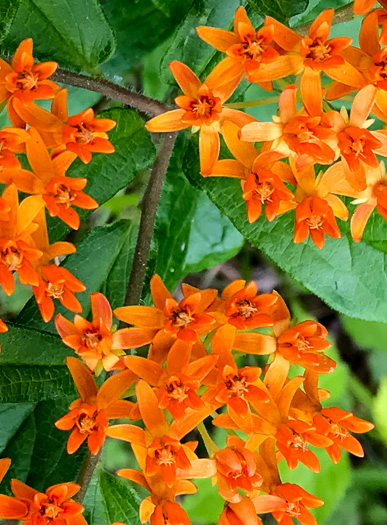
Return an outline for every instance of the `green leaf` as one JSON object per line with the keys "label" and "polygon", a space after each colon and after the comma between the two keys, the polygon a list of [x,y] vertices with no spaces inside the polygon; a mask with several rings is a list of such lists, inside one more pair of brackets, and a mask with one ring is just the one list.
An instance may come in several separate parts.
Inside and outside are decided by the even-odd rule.
{"label": "green leaf", "polygon": [[[138,63],[148,52],[162,43],[173,31],[178,20],[172,20],[163,12],[155,6],[152,0],[132,0],[129,2],[123,2],[119,0],[109,0],[102,3],[103,9],[115,33],[117,40],[117,47],[116,52],[106,65],[103,66],[104,72],[115,78],[118,76],[124,77],[125,73]],[[182,6],[186,3],[179,2]]]}
{"label": "green leaf", "polygon": [[373,415],[376,428],[381,437],[385,444],[387,444],[387,420],[386,416],[387,396],[387,377],[382,377],[377,394],[374,400],[373,411]]}
{"label": "green leaf", "polygon": [[43,400],[59,398],[65,398],[70,400],[76,396],[75,388],[71,377],[65,364],[61,366],[13,365],[3,365],[0,369],[0,403],[16,403],[37,402]]}
{"label": "green leaf", "polygon": [[287,213],[270,223],[263,216],[254,224],[248,224],[246,217],[246,209],[239,180],[233,180],[209,178],[205,179],[199,175],[199,168],[197,148],[192,145],[188,150],[184,160],[184,172],[193,185],[203,190],[234,225],[251,243],[270,257],[278,266],[337,311],[353,317],[371,321],[384,321],[387,317],[387,275],[381,271],[375,271],[375,268],[385,268],[387,264],[386,254],[362,242],[357,244],[351,239],[348,223],[340,223],[343,234],[341,239],[326,238],[325,248],[318,250],[310,239],[299,245],[294,244],[292,240],[294,228],[294,212]]}
{"label": "green leaf", "polygon": [[4,404],[0,406],[0,454],[5,449],[13,435],[17,432],[25,420],[32,412],[35,405],[32,403],[19,403],[17,404]]}
{"label": "green leaf", "polygon": [[[99,114],[100,117],[116,120],[117,125],[109,134],[110,139],[116,150],[114,154],[94,154],[91,162],[85,166],[78,158],[72,165],[66,174],[75,177],[84,177],[89,180],[85,191],[101,205],[110,199],[120,190],[128,185],[138,173],[152,163],[155,157],[155,149],[150,134],[146,131],[143,121],[134,110],[114,108]],[[51,243],[60,239],[70,230],[65,223],[57,218],[49,221],[49,228]],[[91,211],[78,209],[81,221],[84,221]]]}
{"label": "green leaf", "polygon": [[36,56],[41,60],[54,60],[59,62],[62,67],[66,66],[81,71],[91,71],[110,57],[115,48],[115,41],[112,29],[109,25],[99,4],[96,0],[84,0],[80,2],[76,0],[20,0],[20,5],[9,32],[2,46],[6,52],[13,52],[22,40],[28,36],[34,39]]}
{"label": "green leaf", "polygon": [[115,521],[122,521],[129,525],[136,525],[140,523],[138,515],[139,501],[138,496],[126,480],[112,475],[98,467],[85,498],[85,516],[91,525],[98,525],[111,523]]}
{"label": "green leaf", "polygon": [[15,17],[20,4],[20,0],[0,0],[0,44],[4,40],[8,33],[11,27]]}
{"label": "green leaf", "polygon": [[196,494],[187,496],[183,501],[183,507],[189,516],[192,523],[196,523],[209,524],[218,523],[219,517],[223,509],[225,502],[221,496],[219,495],[217,485],[213,485],[210,478],[194,480],[199,490]]}
{"label": "green leaf", "polygon": [[192,272],[197,272],[224,262],[238,253],[244,241],[243,237],[234,227],[231,223],[208,198],[204,193],[192,187],[184,176],[182,170],[182,165],[187,144],[182,135],[176,145],[168,170],[157,212],[156,224],[154,237],[156,256],[156,262],[154,272],[159,274],[165,282],[167,287],[173,289],[181,278]]}
{"label": "green leaf", "polygon": [[249,0],[251,7],[257,11],[262,16],[271,16],[284,23],[287,23],[291,17],[304,12],[308,6],[310,0]]}
{"label": "green leaf", "polygon": [[[66,268],[85,284],[87,290],[77,295],[78,298],[82,305],[83,309],[82,315],[86,318],[90,310],[89,297],[90,292],[99,291],[105,285],[106,279],[111,271],[124,243],[127,239],[130,225],[129,221],[121,220],[110,225],[97,227],[90,231],[78,245],[76,253],[68,256],[63,265]],[[45,331],[56,333],[54,323],[44,323],[33,297],[27,304],[18,317],[18,323],[27,325]],[[69,318],[69,312],[59,303],[56,307],[56,312],[64,314]]]}
{"label": "green leaf", "polygon": [[228,29],[232,27],[235,10],[239,7],[240,3],[238,0],[208,0],[204,1],[196,0],[187,14],[175,32],[169,48],[163,58],[160,65],[160,74],[162,79],[166,82],[172,84],[176,84],[168,67],[168,63],[174,60],[178,60],[188,65],[197,75],[201,75],[208,64],[216,52],[211,46],[199,38],[195,31],[196,27],[203,25]]}
{"label": "green leaf", "polygon": [[192,4],[194,0],[190,0],[182,2],[181,0],[152,0],[153,4],[169,18],[171,18],[180,22],[187,12]]}

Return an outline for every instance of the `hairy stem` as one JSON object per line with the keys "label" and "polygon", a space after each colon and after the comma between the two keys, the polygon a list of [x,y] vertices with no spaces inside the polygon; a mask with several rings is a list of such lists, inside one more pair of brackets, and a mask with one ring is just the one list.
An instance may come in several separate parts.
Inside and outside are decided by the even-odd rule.
{"label": "hairy stem", "polygon": [[[352,20],[355,16],[353,12],[353,2],[341,7],[336,10],[332,21],[332,25]],[[294,28],[299,34],[303,35],[307,35],[309,28],[311,24],[309,21],[308,23],[300,25]]]}
{"label": "hairy stem", "polygon": [[79,492],[75,495],[73,499],[79,503],[82,503],[86,494],[88,488],[94,471],[97,465],[100,458],[100,453],[96,455],[91,454],[91,453],[88,449],[82,465],[81,470],[77,479],[77,482],[81,487]]}
{"label": "hairy stem", "polygon": [[144,195],[139,232],[132,267],[128,288],[125,301],[125,305],[134,305],[139,303],[146,271],[146,267],[154,228],[156,213],[162,187],[176,137],[176,133],[168,133],[164,135],[162,146],[158,154],[152,170],[146,191]]}

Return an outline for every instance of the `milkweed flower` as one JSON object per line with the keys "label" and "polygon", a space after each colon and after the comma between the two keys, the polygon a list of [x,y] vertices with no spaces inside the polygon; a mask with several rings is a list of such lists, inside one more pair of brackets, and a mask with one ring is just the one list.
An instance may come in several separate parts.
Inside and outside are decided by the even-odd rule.
{"label": "milkweed flower", "polygon": [[277,494],[286,501],[286,506],[285,510],[272,512],[273,517],[275,518],[279,525],[293,525],[293,519],[297,519],[302,525],[317,525],[317,521],[308,508],[318,508],[324,504],[323,500],[311,494],[298,485],[289,483],[277,485],[275,494]]}
{"label": "milkweed flower", "polygon": [[7,295],[13,294],[15,284],[14,279],[13,272],[17,271],[21,283],[24,284],[38,285],[38,275],[33,267],[33,263],[43,255],[42,251],[38,249],[34,246],[30,235],[38,228],[37,224],[33,222],[43,205],[34,196],[24,199],[20,205],[16,186],[12,185],[4,190],[2,197],[9,209],[6,218],[0,215],[0,283]]}
{"label": "milkweed flower", "polygon": [[91,453],[96,455],[103,445],[108,427],[108,419],[129,417],[133,406],[132,402],[119,400],[120,396],[128,389],[133,381],[131,371],[126,371],[111,377],[98,389],[91,372],[77,358],[67,357],[66,362],[79,393],[80,397],[70,405],[68,414],[56,421],[55,426],[61,430],[72,430],[67,445],[67,452],[72,455],[86,439]]}
{"label": "milkweed flower", "polygon": [[25,123],[16,112],[14,108],[14,102],[18,99],[27,103],[31,103],[34,99],[50,99],[54,97],[55,93],[59,88],[57,84],[47,79],[56,71],[58,64],[55,62],[46,62],[35,65],[33,55],[33,41],[30,37],[21,42],[16,51],[10,65],[0,58],[0,104],[8,100],[8,115],[12,123],[16,127],[24,127]]}
{"label": "milkweed flower", "polygon": [[83,518],[84,507],[71,498],[80,490],[80,486],[74,483],[63,483],[52,486],[44,493],[36,490],[15,479],[11,480],[11,487],[14,497],[0,495],[0,517],[4,519],[15,519],[27,525],[32,525],[36,524],[43,525],[88,525],[84,517]]}
{"label": "milkweed flower", "polygon": [[62,314],[56,315],[55,324],[58,332],[65,344],[74,350],[90,369],[98,376],[104,369],[108,371],[114,367],[125,353],[122,349],[123,337],[121,332],[125,333],[125,329],[113,332],[113,314],[109,302],[103,294],[95,292],[90,294],[90,300],[92,315],[91,323],[79,315],[75,315],[73,323],[67,320]]}
{"label": "milkweed flower", "polygon": [[98,203],[82,191],[87,183],[87,179],[67,177],[65,173],[76,157],[73,153],[68,151],[60,154],[52,160],[41,137],[36,129],[32,128],[29,131],[30,139],[26,145],[27,158],[34,173],[22,169],[0,171],[0,181],[6,184],[14,183],[18,190],[41,197],[51,217],[57,216],[73,229],[79,229],[80,219],[73,206],[85,209],[94,209],[98,207]]}
{"label": "milkweed flower", "polygon": [[83,163],[87,164],[91,161],[93,152],[110,154],[115,152],[115,148],[109,140],[108,132],[116,126],[116,122],[112,119],[96,118],[93,109],[89,108],[76,115],[69,116],[67,106],[67,89],[61,89],[56,95],[52,103],[51,112],[33,104],[26,104],[21,101],[16,101],[15,109],[20,117],[32,127],[37,129],[42,136],[47,148],[52,149],[52,156],[54,157],[66,149],[80,158]]}
{"label": "milkweed flower", "polygon": [[171,413],[174,419],[179,420],[183,418],[188,408],[199,410],[204,408],[204,404],[197,392],[204,378],[211,372],[217,361],[218,357],[214,355],[208,355],[190,362],[192,343],[177,339],[168,353],[165,370],[156,362],[137,356],[125,356],[124,361],[126,367],[156,389],[156,393],[159,401],[159,408],[166,409]]}
{"label": "milkweed flower", "polygon": [[[250,74],[258,71],[261,64],[270,63],[272,60],[280,55],[278,47],[274,41],[274,26],[270,25],[266,25],[256,31],[247,15],[245,8],[241,6],[236,11],[234,17],[234,32],[216,28],[204,26],[197,27],[196,31],[200,38],[208,43],[218,50],[224,53],[240,65],[241,71],[245,71],[247,79],[250,80]],[[268,86],[261,82],[262,87],[271,89],[271,85]]]}
{"label": "milkweed flower", "polygon": [[200,169],[202,174],[207,175],[211,173],[212,166],[218,158],[220,148],[219,127],[225,120],[233,122],[240,127],[247,123],[256,120],[244,112],[225,107],[224,104],[234,91],[242,78],[243,74],[238,65],[230,59],[220,63],[207,78],[203,84],[189,67],[178,61],[174,61],[169,64],[170,69],[176,81],[185,94],[177,97],[175,101],[180,109],[167,112],[157,116],[147,122],[146,127],[149,132],[164,132],[181,130],[192,126],[194,130],[200,129],[199,139]]}
{"label": "milkweed flower", "polygon": [[150,283],[152,296],[155,307],[147,306],[127,306],[115,309],[114,313],[117,318],[128,323],[136,326],[136,328],[129,328],[126,334],[126,339],[129,345],[132,335],[133,347],[152,343],[150,354],[153,360],[164,363],[168,352],[174,341],[178,339],[193,343],[198,342],[200,337],[210,332],[215,322],[215,318],[206,311],[216,298],[218,292],[214,289],[210,290],[185,291],[183,301],[177,302],[171,295],[158,275],[154,275]]}
{"label": "milkweed flower", "polygon": [[273,122],[253,122],[245,125],[241,130],[241,140],[251,142],[262,142],[267,143],[267,148],[280,152],[286,157],[290,156],[294,159],[298,172],[307,166],[317,162],[321,164],[331,164],[335,158],[334,145],[335,147],[335,131],[321,125],[321,111],[318,115],[310,116],[304,110],[297,111],[296,101],[297,89],[296,85],[290,85],[283,90],[279,99],[279,117],[273,115]]}

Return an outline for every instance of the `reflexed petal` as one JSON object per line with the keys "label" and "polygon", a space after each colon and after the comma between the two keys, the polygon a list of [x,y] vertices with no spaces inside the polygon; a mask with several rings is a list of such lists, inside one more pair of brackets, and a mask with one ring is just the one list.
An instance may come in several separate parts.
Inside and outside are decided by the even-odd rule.
{"label": "reflexed petal", "polygon": [[351,235],[355,242],[360,242],[365,228],[369,218],[375,208],[375,206],[367,204],[360,204],[356,209],[352,216],[351,223]]}
{"label": "reflexed petal", "polygon": [[199,37],[219,51],[226,52],[229,47],[235,44],[238,44],[239,40],[235,33],[221,29],[204,26],[200,26],[195,29]]}
{"label": "reflexed petal", "polygon": [[245,141],[254,142],[261,142],[274,140],[282,136],[282,125],[278,123],[266,122],[253,122],[246,125],[241,129],[241,139]]}
{"label": "reflexed petal", "polygon": [[176,81],[184,93],[184,94],[197,99],[197,94],[198,90],[201,85],[200,81],[193,71],[186,65],[178,61],[174,61],[169,63],[169,67]]}
{"label": "reflexed petal", "polygon": [[92,375],[88,368],[84,365],[77,359],[73,357],[67,357],[66,362],[76,386],[77,389],[81,397],[82,401],[86,402],[98,393],[98,388]]}
{"label": "reflexed petal", "polygon": [[93,319],[101,318],[105,325],[108,330],[110,330],[112,326],[112,310],[109,302],[103,294],[96,292],[90,293],[90,301]]}
{"label": "reflexed petal", "polygon": [[305,106],[311,116],[320,115],[322,111],[322,96],[321,77],[321,73],[310,68],[306,67],[303,74],[301,78],[301,89],[302,99]]}
{"label": "reflexed petal", "polygon": [[200,163],[201,174],[208,175],[211,173],[212,168],[214,164],[218,158],[220,149],[220,143],[219,134],[213,126],[202,125],[200,130],[199,141]]}
{"label": "reflexed petal", "polygon": [[240,128],[235,124],[229,121],[225,121],[221,128],[221,131],[224,139],[230,151],[237,160],[248,169],[251,170],[252,166],[257,155],[257,151],[253,145],[249,143],[242,141],[239,137]]}
{"label": "reflexed petal", "polygon": [[187,128],[190,125],[182,121],[182,118],[186,112],[184,109],[177,109],[162,114],[155,117],[148,121],[145,126],[148,131],[153,132],[162,132],[175,131]]}

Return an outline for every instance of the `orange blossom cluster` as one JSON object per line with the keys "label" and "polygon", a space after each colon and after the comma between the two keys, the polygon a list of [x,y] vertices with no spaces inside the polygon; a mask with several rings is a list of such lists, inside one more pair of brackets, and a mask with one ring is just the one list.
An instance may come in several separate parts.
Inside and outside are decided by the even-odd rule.
{"label": "orange blossom cluster", "polygon": [[[299,322],[292,320],[286,304],[278,293],[257,294],[257,283],[237,280],[228,285],[219,297],[216,289],[201,290],[182,284],[182,301],[175,300],[157,274],[150,281],[154,306],[128,306],[115,309],[114,316],[132,326],[115,332],[112,326],[112,311],[106,298],[100,292],[91,295],[93,318],[90,322],[77,315],[72,323],[59,314],[56,318],[56,325],[64,343],[75,351],[85,364],[75,357],[67,357],[67,364],[79,394],[67,413],[56,422],[56,428],[70,432],[67,449],[71,455],[86,441],[92,454],[98,454],[107,436],[130,442],[140,469],[122,468],[117,474],[141,485],[151,493],[140,504],[140,520],[155,525],[190,525],[190,519],[176,498],[181,495],[195,494],[197,488],[192,480],[211,477],[225,503],[219,525],[260,525],[262,514],[271,513],[280,525],[292,525],[295,518],[303,525],[316,525],[317,521],[309,509],[323,505],[323,501],[297,485],[282,481],[277,466],[283,460],[291,470],[300,462],[317,474],[321,469],[314,447],[324,449],[334,463],[339,461],[342,449],[362,458],[364,454],[361,444],[352,434],[370,431],[374,425],[337,407],[321,405],[331,394],[318,386],[320,374],[331,374],[337,365],[325,352],[330,346],[325,327],[313,320]],[[0,516],[21,519],[22,512],[26,513],[26,502],[21,500],[18,482],[13,484],[14,498],[0,497]],[[135,348],[150,344],[147,358],[136,355],[117,356],[116,348],[120,346]],[[206,426],[211,425],[225,429],[229,435],[221,448],[211,439]],[[199,458],[195,452],[198,442],[186,438],[195,428],[200,433],[208,452],[208,458]],[[118,369],[98,389],[92,371],[103,367]],[[263,367],[237,365],[242,354],[261,356]],[[118,418],[141,422],[109,425],[109,420]],[[75,486],[63,489],[63,501],[74,493]],[[297,374],[291,373],[291,365],[298,365]],[[50,488],[46,496],[49,501],[55,488]],[[71,525],[79,522],[66,521]]]}
{"label": "orange blossom cluster", "polygon": [[[46,222],[46,209],[51,217],[58,217],[73,229],[78,229],[80,221],[76,208],[94,209],[99,206],[95,200],[83,192],[88,179],[67,176],[66,172],[77,156],[86,164],[91,161],[92,152],[111,153],[115,150],[108,140],[107,132],[115,126],[115,122],[108,119],[95,119],[93,110],[89,108],[76,115],[67,116],[67,91],[48,79],[55,71],[58,65],[54,62],[35,64],[32,54],[33,41],[29,37],[20,44],[10,64],[0,59],[0,104],[7,104],[8,115],[12,126],[0,129],[0,183],[7,185],[0,199],[0,284],[7,295],[12,295],[15,285],[15,271],[22,285],[31,285],[44,321],[48,322],[54,314],[54,299],[58,300],[71,311],[81,312],[83,308],[74,294],[86,290],[85,286],[66,269],[58,266],[58,257],[77,251],[75,246],[68,242],[57,242],[50,245]],[[44,110],[33,102],[38,99],[52,99],[51,112]],[[16,155],[25,152],[30,169],[25,169]],[[19,202],[19,191],[30,195]],[[7,330],[6,325],[0,321],[0,333]]]}
{"label": "orange blossom cluster", "polygon": [[[184,94],[175,98],[178,109],[164,113],[148,121],[146,128],[152,132],[167,132],[191,127],[193,132],[199,131],[200,170],[203,177],[230,177],[240,179],[249,222],[254,223],[264,211],[268,222],[295,208],[294,243],[302,243],[309,235],[320,250],[324,245],[326,235],[340,239],[341,233],[336,220],[348,221],[349,212],[341,197],[350,197],[357,206],[351,218],[351,235],[356,242],[360,241],[369,218],[375,208],[387,221],[387,181],[384,164],[377,158],[387,156],[387,131],[383,129],[368,129],[375,120],[369,118],[370,113],[385,123],[387,118],[387,11],[376,8],[364,17],[359,36],[360,48],[352,47],[352,39],[347,37],[329,38],[334,9],[325,9],[311,25],[307,36],[302,36],[270,17],[266,17],[263,27],[256,31],[242,6],[235,13],[233,31],[203,26],[197,28],[198,36],[226,56],[203,82],[183,63],[174,60],[168,66]],[[230,104],[226,103],[244,77],[267,91],[282,89],[279,99],[279,111],[270,122],[261,122],[234,107],[244,107],[244,103]],[[339,112],[329,102],[354,94],[350,113],[343,107]],[[355,13],[366,13],[375,3],[371,0],[355,0]],[[233,158],[219,160],[221,135]],[[284,78],[295,74],[294,84],[286,85]]]}

